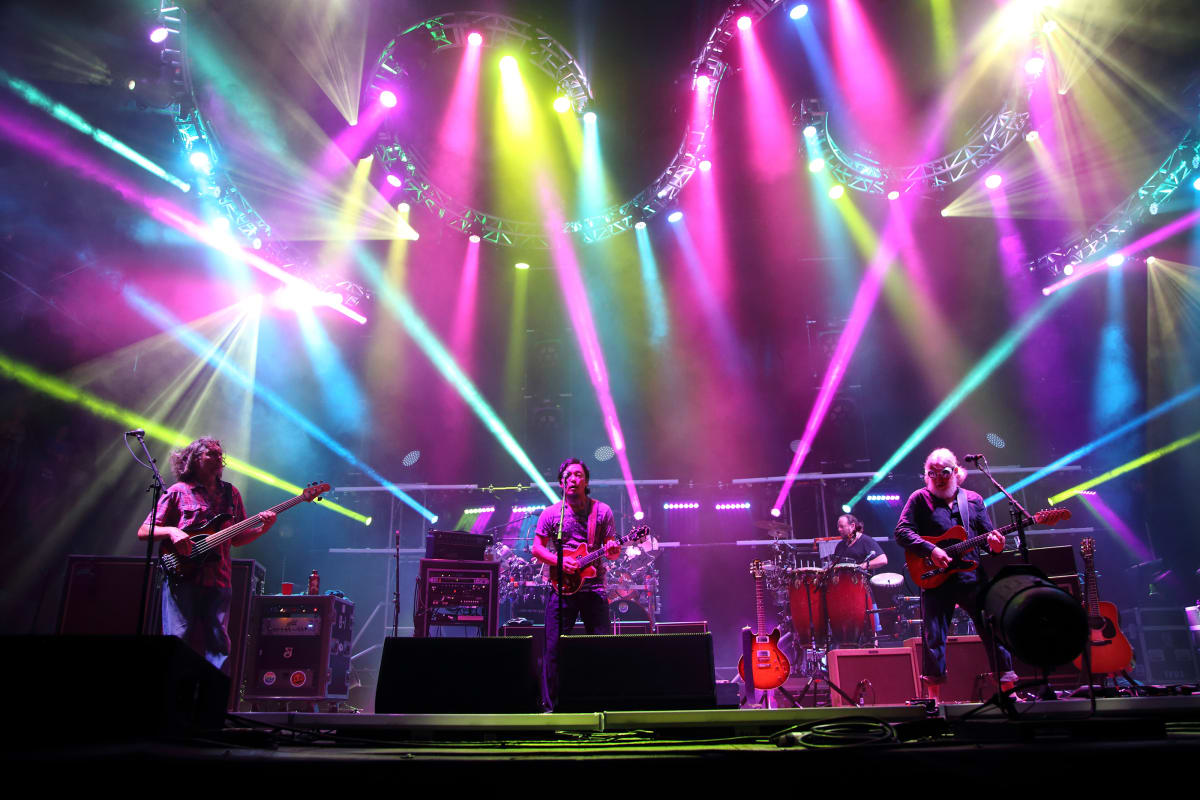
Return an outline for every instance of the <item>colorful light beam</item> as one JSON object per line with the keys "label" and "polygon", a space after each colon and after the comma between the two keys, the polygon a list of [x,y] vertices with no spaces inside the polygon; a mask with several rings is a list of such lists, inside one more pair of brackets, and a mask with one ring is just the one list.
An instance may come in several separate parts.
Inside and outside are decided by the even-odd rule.
{"label": "colorful light beam", "polygon": [[1052,505],[1056,505],[1079,494],[1161,458],[1200,440],[1200,430],[1189,435],[1123,464],[1085,482],[1050,497],[1047,501]]}

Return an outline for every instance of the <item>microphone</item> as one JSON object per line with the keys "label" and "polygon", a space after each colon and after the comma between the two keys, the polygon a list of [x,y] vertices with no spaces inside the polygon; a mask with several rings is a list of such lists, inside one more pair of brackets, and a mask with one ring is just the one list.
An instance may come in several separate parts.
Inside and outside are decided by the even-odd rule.
{"label": "microphone", "polygon": [[126,436],[136,436],[140,438],[145,435],[145,430],[140,428],[124,432]]}
{"label": "microphone", "polygon": [[977,462],[982,459],[984,459],[984,454],[968,454],[964,456],[964,460],[970,462]]}

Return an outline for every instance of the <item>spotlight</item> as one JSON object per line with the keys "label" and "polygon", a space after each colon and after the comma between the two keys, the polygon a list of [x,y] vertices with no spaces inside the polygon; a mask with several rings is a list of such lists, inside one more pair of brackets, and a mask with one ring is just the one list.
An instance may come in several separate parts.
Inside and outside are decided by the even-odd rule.
{"label": "spotlight", "polygon": [[397,211],[402,214],[407,214],[410,212],[411,208],[410,204],[405,201],[401,201],[397,206]]}
{"label": "spotlight", "polygon": [[711,79],[706,75],[701,75],[696,77],[695,82],[695,88],[700,91],[705,91],[710,87]]}
{"label": "spotlight", "polygon": [[992,173],[985,178],[984,185],[990,190],[994,190],[1000,187],[1003,178],[997,173]]}
{"label": "spotlight", "polygon": [[950,208],[948,207],[944,207],[946,208],[941,209],[940,214],[942,217],[946,217],[950,215]]}
{"label": "spotlight", "polygon": [[671,213],[668,217],[668,221],[672,223],[676,223],[680,221],[683,217],[683,211],[676,210]]}
{"label": "spotlight", "polygon": [[827,195],[832,199],[836,200],[841,198],[845,192],[845,188],[840,184],[836,184],[830,188]]}
{"label": "spotlight", "polygon": [[706,159],[700,161],[698,165],[698,169],[702,172],[707,172],[711,170],[712,164],[710,160]]}
{"label": "spotlight", "polygon": [[212,167],[211,160],[207,152],[197,150],[191,153],[188,159],[193,168],[203,174],[210,174]]}
{"label": "spotlight", "polygon": [[1053,20],[1047,20],[1042,24],[1041,30],[1043,34],[1050,34],[1057,30],[1058,26],[1057,22]]}
{"label": "spotlight", "polygon": [[644,519],[645,515],[643,511],[639,510],[634,513],[634,519],[638,521]]}
{"label": "spotlight", "polygon": [[1074,274],[1074,264],[1067,264],[1063,269],[1063,274],[1066,276],[1070,276]]}
{"label": "spotlight", "polygon": [[1024,68],[1026,73],[1030,76],[1035,77],[1041,74],[1045,65],[1045,59],[1040,56],[1033,56],[1026,61]]}
{"label": "spotlight", "polygon": [[402,181],[399,177],[394,174],[389,173],[386,177],[387,183],[394,187],[398,188],[402,185]]}
{"label": "spotlight", "polygon": [[1069,594],[1051,583],[1035,568],[1027,566],[1009,566],[1002,569],[983,591],[980,604],[985,610],[985,615],[995,621],[994,634],[1021,661],[1046,670],[1071,661],[1081,654],[1089,636],[1087,617],[1081,605]]}
{"label": "spotlight", "polygon": [[809,10],[807,4],[801,3],[794,6],[789,10],[789,17],[793,20],[798,20],[804,18],[807,14]]}
{"label": "spotlight", "polygon": [[569,110],[571,106],[569,98],[562,96],[558,96],[553,102],[553,109],[559,113],[564,113]]}
{"label": "spotlight", "polygon": [[822,171],[825,166],[825,159],[817,157],[809,161],[808,167],[809,171],[815,173]]}
{"label": "spotlight", "polygon": [[642,230],[646,228],[646,222],[643,220],[639,220],[633,224],[636,230]]}
{"label": "spotlight", "polygon": [[770,508],[770,515],[775,518],[779,518],[782,512],[780,508]]}
{"label": "spotlight", "polygon": [[[1146,259],[1146,264],[1148,267],[1152,267],[1158,264],[1158,259],[1153,256],[1148,256]],[[1083,493],[1086,494],[1086,492]]]}
{"label": "spotlight", "polygon": [[803,130],[803,134],[806,138],[810,139],[815,138],[817,134],[817,128],[813,125],[807,125]]}
{"label": "spotlight", "polygon": [[472,243],[478,243],[481,241],[481,237],[477,234],[471,234],[469,237],[469,241]]}
{"label": "spotlight", "polygon": [[849,513],[851,512],[851,508],[848,504],[844,504],[841,506],[843,513]]}
{"label": "spotlight", "polygon": [[1125,260],[1125,256],[1120,253],[1115,253],[1106,258],[1106,264],[1111,267],[1117,267],[1123,264]]}
{"label": "spotlight", "polygon": [[1036,142],[1040,139],[1040,135],[1036,129],[1032,129],[1025,134],[1025,140],[1030,143]]}
{"label": "spotlight", "polygon": [[525,262],[518,262],[514,264],[514,268],[520,270],[526,270],[530,269],[530,265]]}
{"label": "spotlight", "polygon": [[430,520],[430,524],[435,524],[439,521],[439,517],[435,514]]}
{"label": "spotlight", "polygon": [[515,70],[517,67],[516,59],[510,55],[506,55],[500,59],[499,66],[502,71]]}
{"label": "spotlight", "polygon": [[737,26],[739,30],[746,31],[750,29],[752,24],[752,20],[749,16],[743,15],[737,19]]}
{"label": "spotlight", "polygon": [[227,217],[221,216],[214,219],[211,224],[213,229],[220,233],[227,233],[230,229],[231,225],[230,221]]}
{"label": "spotlight", "polygon": [[468,45],[477,47],[481,45],[483,41],[482,35],[478,32],[470,32],[467,38]]}
{"label": "spotlight", "polygon": [[595,123],[596,119],[596,114],[592,111],[587,111],[583,116],[585,122],[590,124]]}
{"label": "spotlight", "polygon": [[900,196],[900,192],[897,190],[893,190],[888,192],[887,199],[892,200],[897,200]]}
{"label": "spotlight", "polygon": [[130,79],[127,84],[128,90],[132,91],[136,89],[136,79]]}
{"label": "spotlight", "polygon": [[1200,191],[1200,177],[1198,177],[1193,183],[1193,188],[1199,191]]}
{"label": "spotlight", "polygon": [[397,105],[398,99],[395,93],[390,90],[383,90],[379,96],[379,101],[382,106],[386,108],[393,108]]}
{"label": "spotlight", "polygon": [[166,27],[160,26],[155,28],[150,32],[149,37],[151,42],[157,44],[162,43],[168,36],[170,32]]}

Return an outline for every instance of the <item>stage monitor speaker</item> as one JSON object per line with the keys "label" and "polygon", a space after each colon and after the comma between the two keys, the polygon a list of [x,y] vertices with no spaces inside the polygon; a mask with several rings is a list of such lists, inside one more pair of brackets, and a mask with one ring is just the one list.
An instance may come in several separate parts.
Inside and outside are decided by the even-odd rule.
{"label": "stage monitor speaker", "polygon": [[[897,648],[841,649],[828,651],[829,679],[855,700],[861,697],[865,705],[900,705],[920,696],[917,666],[914,651],[908,647]],[[831,691],[831,706],[844,706],[849,704],[835,691]]]}
{"label": "stage monitor speaker", "polygon": [[19,737],[24,744],[34,743],[42,735],[54,741],[110,741],[116,739],[150,739],[165,736],[185,736],[223,728],[230,680],[178,638],[158,636],[63,636],[0,637],[0,662],[11,665],[26,664],[26,681],[7,697],[6,710],[19,724],[6,725],[0,738]]}
{"label": "stage monitor speaker", "polygon": [[582,712],[637,710],[710,709],[716,707],[716,694],[712,637],[710,633],[666,633],[662,634],[606,636],[565,636],[560,639],[559,650],[557,711]]}
{"label": "stage monitor speaker", "polygon": [[389,637],[385,640],[375,700],[375,713],[435,714],[440,713],[533,713],[541,711],[541,678],[534,651],[534,639],[530,636],[464,638],[452,637]]}

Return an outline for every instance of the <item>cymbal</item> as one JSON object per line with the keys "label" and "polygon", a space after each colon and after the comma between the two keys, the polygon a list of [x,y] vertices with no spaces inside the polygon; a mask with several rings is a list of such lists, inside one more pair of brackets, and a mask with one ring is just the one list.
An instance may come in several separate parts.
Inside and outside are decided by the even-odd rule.
{"label": "cymbal", "polygon": [[756,520],[753,524],[757,527],[769,531],[774,538],[780,538],[784,535],[791,532],[791,526],[779,520]]}

